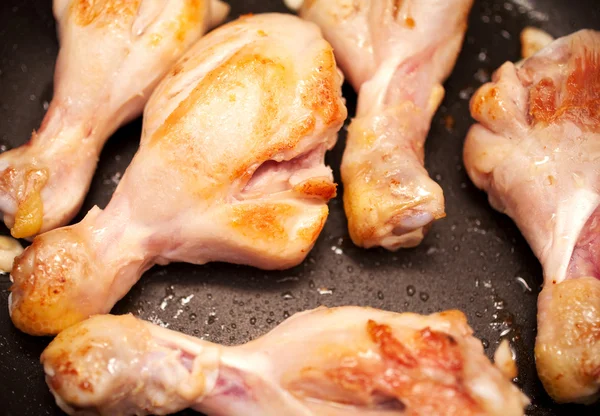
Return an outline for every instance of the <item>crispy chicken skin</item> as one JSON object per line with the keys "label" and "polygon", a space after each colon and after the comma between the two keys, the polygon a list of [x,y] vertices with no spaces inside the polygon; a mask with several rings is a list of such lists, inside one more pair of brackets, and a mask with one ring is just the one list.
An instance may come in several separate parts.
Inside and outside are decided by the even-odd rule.
{"label": "crispy chicken skin", "polygon": [[10,308],[12,319],[17,327],[32,335],[54,334],[94,314],[108,313],[116,302],[125,295],[145,271],[153,265],[179,261],[201,264],[213,261],[222,261],[270,269],[285,269],[299,264],[312,248],[328,216],[327,201],[337,193],[331,170],[324,165],[324,154],[334,144],[347,113],[341,94],[342,75],[337,68],[331,46],[324,40],[316,26],[291,15],[268,14],[242,18],[214,31],[200,41],[179,61],[156,89],[145,111],[141,146],[105,210],[93,208],[81,223],[42,234],[15,260]]}
{"label": "crispy chicken skin", "polygon": [[350,235],[355,244],[366,248],[381,246],[391,250],[419,245],[433,221],[445,217],[444,198],[441,187],[429,177],[424,167],[424,146],[432,118],[444,95],[442,84],[452,70],[462,44],[472,0],[306,0],[300,12],[302,17],[317,23],[333,46],[341,68],[359,94],[357,113],[349,128],[341,169],[344,192],[344,203]]}
{"label": "crispy chicken skin", "polygon": [[535,352],[538,372],[549,394],[557,401],[591,403],[597,399],[600,386],[600,62],[600,33],[587,30],[556,40],[518,67],[507,62],[494,74],[493,81],[483,86],[471,99],[471,113],[479,123],[471,128],[464,147],[464,161],[469,175],[477,187],[487,191],[492,207],[507,214],[515,221],[543,266],[544,286],[538,301],[538,332]]}
{"label": "crispy chicken skin", "polygon": [[463,314],[455,310],[427,316],[386,312],[368,308],[343,307],[332,309],[321,308],[295,315],[263,337],[247,344],[235,347],[223,347],[150,324],[130,316],[95,316],[60,333],[41,356],[47,382],[60,407],[68,413],[89,415],[166,414],[190,407],[209,415],[279,416],[344,415],[377,416],[460,416],[483,415],[514,416],[523,415],[528,400],[484,355],[482,344],[474,338]]}
{"label": "crispy chicken skin", "polygon": [[108,138],[121,125],[140,115],[152,91],[165,73],[206,30],[210,24],[219,24],[228,12],[228,6],[218,0],[94,0],[55,0],[53,4],[61,46],[55,70],[53,99],[38,131],[34,131],[28,143],[0,155],[0,212],[14,237],[26,238],[66,224],[73,218],[80,208],[90,185],[100,151]]}

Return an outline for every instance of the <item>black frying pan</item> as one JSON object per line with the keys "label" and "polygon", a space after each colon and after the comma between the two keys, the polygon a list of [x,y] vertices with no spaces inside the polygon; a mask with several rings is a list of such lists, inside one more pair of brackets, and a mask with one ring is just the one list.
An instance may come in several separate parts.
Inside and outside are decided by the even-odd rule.
{"label": "black frying pan", "polygon": [[[383,250],[363,250],[353,246],[348,236],[340,197],[331,202],[331,215],[317,245],[303,264],[285,272],[268,272],[226,264],[199,266],[181,264],[152,268],[112,312],[131,312],[145,319],[222,344],[242,343],[266,333],[292,313],[322,305],[366,305],[400,312],[407,311],[426,313],[451,308],[463,309],[490,357],[502,338],[510,339],[518,354],[519,374],[517,383],[533,401],[528,415],[600,415],[600,407],[558,406],[549,399],[537,378],[533,356],[536,322],[536,300],[541,280],[541,268],[511,220],[491,209],[484,194],[476,190],[467,177],[461,162],[462,142],[471,123],[467,101],[471,93],[505,60],[519,60],[519,33],[524,26],[535,25],[558,37],[582,28],[600,29],[600,0],[525,0],[499,1],[475,1],[465,45],[447,86],[447,95],[434,121],[427,144],[427,170],[444,188],[448,218],[435,224],[421,247],[392,254]],[[43,118],[45,103],[51,100],[53,68],[58,49],[50,0],[1,0],[0,13],[0,151],[23,144]],[[44,382],[39,355],[50,339],[25,336],[12,326],[7,310],[9,278],[0,275],[0,414],[26,416],[61,414]],[[119,130],[106,146],[81,216],[94,205],[104,207],[137,148],[141,127],[139,120]],[[233,18],[249,12],[287,11],[280,0],[230,0]],[[338,145],[327,157],[339,181],[339,168],[345,135],[343,130]],[[344,90],[352,116],[357,96],[348,85]]]}

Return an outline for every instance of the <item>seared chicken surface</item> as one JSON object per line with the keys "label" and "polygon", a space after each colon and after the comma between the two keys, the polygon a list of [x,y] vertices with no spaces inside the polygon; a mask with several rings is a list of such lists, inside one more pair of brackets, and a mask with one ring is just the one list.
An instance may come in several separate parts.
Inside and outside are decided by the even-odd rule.
{"label": "seared chicken surface", "polygon": [[418,245],[433,221],[445,217],[443,192],[439,185],[429,177],[424,167],[424,146],[432,118],[444,95],[442,84],[452,70],[462,44],[472,0],[379,0],[306,0],[300,12],[303,17],[317,23],[333,46],[341,68],[359,94],[356,117],[350,126],[341,168],[344,191],[344,204],[351,237],[355,244],[365,247],[382,246],[391,250]]}
{"label": "seared chicken surface", "polygon": [[590,403],[599,397],[600,381],[600,32],[582,31],[555,41],[537,54],[525,61],[520,68],[508,62],[496,72],[491,83],[484,85],[471,100],[471,113],[479,123],[471,128],[465,143],[464,158],[468,173],[476,185],[488,193],[490,202],[494,208],[509,215],[517,224],[543,266],[544,274],[544,287],[538,301],[538,331],[536,347],[536,360],[539,374],[549,394],[557,401]]}
{"label": "seared chicken surface", "polygon": [[342,75],[337,68],[331,47],[322,37],[316,26],[291,15],[269,14],[242,18],[215,31],[199,41],[176,65],[157,88],[146,108],[141,146],[105,210],[93,208],[81,223],[42,234],[15,260],[10,308],[12,319],[17,327],[31,334],[53,334],[94,314],[107,313],[117,301],[125,295],[145,271],[153,265],[179,261],[201,264],[213,261],[222,261],[270,269],[285,269],[299,264],[310,251],[328,216],[327,201],[337,193],[331,170],[324,165],[324,154],[334,144],[347,113],[341,94]]}
{"label": "seared chicken surface", "polygon": [[483,415],[514,416],[523,415],[528,400],[486,357],[481,343],[476,339],[461,312],[452,311],[426,316],[386,312],[368,308],[343,307],[332,309],[321,308],[295,315],[263,337],[244,345],[233,347],[220,346],[153,325],[130,316],[96,316],[60,333],[41,356],[47,382],[61,408],[70,414],[137,415],[172,413],[189,407],[211,416],[308,416],[312,415],[343,416],[349,415],[372,416],[460,416]]}
{"label": "seared chicken surface", "polygon": [[54,0],[53,8],[57,23],[61,47],[56,66],[54,82],[54,96],[40,128],[25,145],[4,153],[0,157],[0,211],[14,238],[25,238],[64,225],[70,221],[80,208],[89,187],[101,149],[108,138],[119,126],[140,115],[153,89],[172,65],[205,31],[210,23],[215,24],[223,20],[229,7],[217,0]]}

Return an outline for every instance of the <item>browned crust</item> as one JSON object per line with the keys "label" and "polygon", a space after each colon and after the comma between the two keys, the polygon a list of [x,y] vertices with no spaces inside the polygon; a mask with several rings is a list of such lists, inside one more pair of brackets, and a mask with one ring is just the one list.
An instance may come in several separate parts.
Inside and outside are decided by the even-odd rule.
{"label": "browned crust", "polygon": [[285,221],[294,214],[292,206],[280,204],[254,204],[250,205],[242,204],[233,208],[230,222],[232,227],[248,238],[265,241],[280,241],[289,239],[285,226]]}
{"label": "browned crust", "polygon": [[71,3],[71,12],[77,24],[81,26],[86,26],[95,23],[103,25],[125,21],[132,18],[137,12],[142,0],[76,0]]}
{"label": "browned crust", "polygon": [[580,56],[576,57],[572,70],[569,74],[561,92],[551,78],[543,78],[530,89],[529,113],[533,123],[551,124],[569,120],[581,126],[586,130],[597,132],[600,128],[600,59],[594,52],[584,49]]}
{"label": "browned crust", "polygon": [[293,188],[295,192],[297,192],[305,196],[318,199],[322,199],[328,201],[336,196],[337,192],[337,185],[327,180],[319,178],[313,178],[300,183]]}

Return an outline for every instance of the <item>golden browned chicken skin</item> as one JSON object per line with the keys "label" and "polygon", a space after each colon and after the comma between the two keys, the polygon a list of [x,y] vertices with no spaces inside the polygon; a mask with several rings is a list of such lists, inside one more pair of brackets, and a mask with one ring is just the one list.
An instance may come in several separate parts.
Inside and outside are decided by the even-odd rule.
{"label": "golden browned chicken skin", "polygon": [[153,265],[179,261],[201,264],[213,261],[223,261],[270,269],[285,269],[299,264],[312,248],[328,216],[327,202],[337,192],[331,170],[324,165],[324,154],[334,144],[347,113],[341,94],[342,74],[338,71],[331,46],[324,40],[316,26],[291,15],[268,14],[242,18],[218,29],[199,41],[179,62],[157,88],[145,109],[142,144],[105,210],[93,208],[80,223],[39,235],[15,262],[10,307],[12,320],[18,328],[31,334],[53,334],[92,315],[109,312],[114,304],[128,292],[145,270]]}

